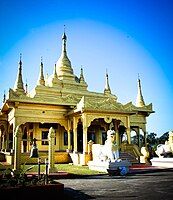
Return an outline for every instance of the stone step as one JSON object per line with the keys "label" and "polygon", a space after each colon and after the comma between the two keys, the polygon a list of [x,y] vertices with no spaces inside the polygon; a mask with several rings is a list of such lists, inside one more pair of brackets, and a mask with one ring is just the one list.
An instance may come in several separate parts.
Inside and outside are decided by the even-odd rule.
{"label": "stone step", "polygon": [[135,158],[132,154],[125,152],[120,152],[120,159],[124,160],[128,160],[129,161],[133,164],[135,163],[139,163],[139,160]]}

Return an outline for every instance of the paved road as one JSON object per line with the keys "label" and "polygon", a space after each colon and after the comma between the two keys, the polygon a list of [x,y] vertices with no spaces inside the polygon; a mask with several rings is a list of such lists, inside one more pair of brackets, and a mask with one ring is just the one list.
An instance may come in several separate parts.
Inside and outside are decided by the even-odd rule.
{"label": "paved road", "polygon": [[171,170],[157,172],[137,174],[130,174],[125,177],[119,176],[112,176],[106,175],[96,176],[92,176],[84,178],[68,179],[58,179],[58,182],[64,183],[64,192],[65,196],[64,199],[69,200],[79,199],[80,200],[96,199],[103,200],[108,200],[119,199],[117,200],[126,199],[131,199],[136,200],[134,199],[145,200],[173,200],[173,169]]}

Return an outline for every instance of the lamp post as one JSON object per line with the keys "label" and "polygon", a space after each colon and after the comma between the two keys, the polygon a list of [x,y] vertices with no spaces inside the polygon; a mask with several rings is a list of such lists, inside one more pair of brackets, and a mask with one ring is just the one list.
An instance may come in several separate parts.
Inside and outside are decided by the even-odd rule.
{"label": "lamp post", "polygon": [[30,158],[38,158],[38,181],[40,178],[40,170],[41,158],[39,158],[37,145],[36,144],[37,139],[35,137],[32,142],[32,146],[30,154]]}
{"label": "lamp post", "polygon": [[45,184],[48,184],[48,166],[49,162],[48,164],[48,158],[46,158],[45,161],[45,166],[46,164],[45,169],[45,174],[46,172],[45,177]]}
{"label": "lamp post", "polygon": [[36,143],[37,139],[35,138],[34,137],[32,144],[32,146],[30,154],[30,158],[38,158],[39,157],[38,154],[38,149]]}
{"label": "lamp post", "polygon": [[40,178],[40,168],[41,162],[41,158],[38,158],[38,181]]}

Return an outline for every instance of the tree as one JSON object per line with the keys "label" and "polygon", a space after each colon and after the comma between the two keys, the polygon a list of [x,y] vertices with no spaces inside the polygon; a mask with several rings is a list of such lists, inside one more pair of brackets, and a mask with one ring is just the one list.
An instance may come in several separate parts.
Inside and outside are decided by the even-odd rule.
{"label": "tree", "polygon": [[153,132],[154,133],[149,133],[147,136],[147,143],[148,143],[152,146],[156,145],[158,143],[158,139],[156,138],[157,134]]}
{"label": "tree", "polygon": [[165,144],[165,141],[168,141],[169,136],[169,132],[164,133],[160,138],[158,138],[159,145],[160,144]]}

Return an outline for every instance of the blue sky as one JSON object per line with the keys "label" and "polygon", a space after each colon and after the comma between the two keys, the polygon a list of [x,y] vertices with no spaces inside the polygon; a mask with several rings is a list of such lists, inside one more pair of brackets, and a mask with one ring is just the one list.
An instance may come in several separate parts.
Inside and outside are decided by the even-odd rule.
{"label": "blue sky", "polygon": [[148,117],[147,132],[154,132],[160,135],[173,129],[172,125],[173,107],[173,25],[173,4],[171,0],[119,0],[81,1],[38,0],[22,1],[18,0],[0,0],[0,70],[1,74],[0,79],[0,98],[3,99],[3,93],[8,91],[9,88],[13,88],[17,71],[19,58],[19,54],[22,53],[23,67],[23,81],[28,83],[30,90],[35,86],[38,76],[41,55],[43,58],[45,75],[53,73],[53,67],[60,55],[61,39],[64,23],[66,26],[68,55],[72,63],[75,75],[79,75],[81,65],[83,66],[85,78],[88,84],[88,90],[102,92],[104,89],[106,68],[108,70],[111,90],[118,97],[118,101],[124,104],[131,101],[135,104],[137,92],[137,78],[139,73],[141,78],[143,95],[146,104],[153,103],[153,108],[156,112]]}

